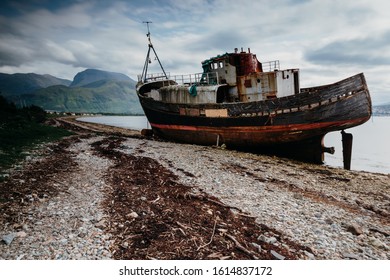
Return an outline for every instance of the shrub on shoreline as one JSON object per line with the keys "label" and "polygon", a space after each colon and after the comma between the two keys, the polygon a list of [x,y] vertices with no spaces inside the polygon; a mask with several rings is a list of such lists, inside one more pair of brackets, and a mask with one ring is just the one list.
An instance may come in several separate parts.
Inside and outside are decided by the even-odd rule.
{"label": "shrub on shoreline", "polygon": [[26,151],[33,149],[40,143],[54,141],[65,136],[71,135],[71,133],[63,129],[52,127],[44,124],[46,117],[46,112],[41,108],[34,105],[18,109],[13,103],[9,103],[4,97],[0,96],[0,175],[5,169],[9,168],[18,161],[22,159],[26,156]]}

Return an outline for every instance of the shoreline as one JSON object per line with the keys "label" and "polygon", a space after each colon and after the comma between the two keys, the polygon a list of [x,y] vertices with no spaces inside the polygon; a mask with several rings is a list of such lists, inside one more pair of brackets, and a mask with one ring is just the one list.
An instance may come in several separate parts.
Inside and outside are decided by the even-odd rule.
{"label": "shoreline", "polygon": [[[368,140],[366,135],[372,135],[373,128],[372,127],[374,123],[378,125],[382,122],[382,125],[376,127],[376,129],[381,129],[381,127],[385,127],[382,120],[390,117],[380,117],[380,121],[376,118],[371,119],[368,124],[363,124],[363,126],[354,128],[350,131],[354,136],[351,171],[364,171],[374,173],[389,174],[390,167],[386,158],[383,154],[383,151],[376,147],[383,147],[388,139],[386,135],[379,136],[380,140],[376,140],[372,143],[375,147],[370,146],[370,152],[367,152],[365,146]],[[342,144],[342,140],[339,132],[330,132],[324,137],[325,146],[335,148],[335,154],[329,154],[325,153],[324,165],[337,168],[343,168]],[[126,120],[119,116],[110,116],[114,119],[105,119],[105,117],[99,121],[93,120],[92,123],[101,123],[104,125],[111,125],[128,129],[132,129],[139,130],[151,127],[146,125],[142,125],[143,121],[130,119]],[[84,122],[89,122],[87,117],[81,121]],[[368,132],[362,135],[361,129]],[[145,116],[138,116],[145,119],[145,124],[147,121]],[[134,121],[134,125],[128,125]],[[76,120],[80,121],[80,117]],[[386,119],[386,123],[390,120]],[[91,116],[92,119],[96,118]]]}
{"label": "shoreline", "polygon": [[[351,171],[325,166],[319,166],[273,157],[250,154],[216,148],[156,141],[142,137],[139,131],[135,131],[90,123],[81,123],[70,118],[55,120],[53,124],[70,128],[78,134],[46,148],[43,154],[35,160],[24,163],[24,168],[19,172],[11,172],[9,179],[1,184],[17,189],[20,194],[11,194],[13,201],[3,201],[2,221],[4,225],[0,231],[0,237],[13,234],[13,241],[7,246],[3,240],[1,259],[153,259],[188,258],[199,259],[271,259],[275,258],[296,259],[390,259],[390,176],[378,173]],[[69,157],[60,161],[66,165],[59,169],[53,169],[50,174],[42,173],[38,179],[31,170],[43,168],[40,164],[56,165],[60,155]],[[134,191],[135,196],[118,202],[113,194],[120,191],[119,186],[126,187],[125,194]],[[185,207],[193,203],[199,210],[199,217],[192,219],[203,221],[200,227],[189,218],[190,209]],[[170,242],[175,251],[165,252],[162,248],[168,236],[174,236]],[[162,186],[169,186],[169,190],[178,190],[180,199],[173,199]],[[173,221],[163,213],[169,213],[172,206],[180,215]],[[130,173],[129,168],[141,162],[147,165],[137,167]],[[151,177],[143,171],[161,170]],[[38,188],[38,184],[50,186],[53,192],[47,192],[47,188]],[[115,200],[114,207],[106,202]],[[149,236],[137,237],[140,232]],[[142,241],[149,240],[149,246],[145,245]],[[137,194],[138,189],[142,190],[144,194]]]}

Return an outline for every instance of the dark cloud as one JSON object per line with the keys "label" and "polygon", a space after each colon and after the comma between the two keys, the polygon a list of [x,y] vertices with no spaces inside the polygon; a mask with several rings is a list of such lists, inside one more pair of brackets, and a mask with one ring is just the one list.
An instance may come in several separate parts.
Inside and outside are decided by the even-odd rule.
{"label": "dark cloud", "polygon": [[[141,72],[147,49],[146,27],[143,21],[152,21],[150,28],[153,43],[166,70],[176,74],[191,73],[201,71],[200,62],[210,57],[232,51],[236,48],[249,48],[262,60],[278,59],[295,67],[305,68],[312,81],[341,76],[347,72],[364,69],[368,78],[374,77],[378,88],[388,88],[385,81],[390,63],[390,50],[386,47],[390,44],[389,17],[380,0],[360,1],[287,0],[262,1],[238,0],[133,0],[129,1],[117,0],[110,1],[102,0],[2,0],[0,4],[0,72],[12,73],[19,72],[48,73],[71,79],[82,68],[97,68],[115,72],[122,72],[134,77]],[[338,67],[318,67],[312,64],[329,65],[334,64]],[[315,47],[305,49],[309,44]],[[326,68],[333,69],[328,74]]]}
{"label": "dark cloud", "polygon": [[34,51],[30,48],[28,42],[24,39],[19,36],[9,33],[3,34],[5,33],[0,33],[0,66],[19,66],[27,62],[32,61],[35,59],[34,55]]}
{"label": "dark cloud", "polygon": [[306,50],[304,57],[307,61],[317,64],[360,65],[364,65],[368,66],[377,65],[390,65],[390,54],[388,51],[388,47],[390,43],[390,31],[381,36],[375,37],[368,37],[356,39],[337,41],[326,45],[318,49],[312,50]]}
{"label": "dark cloud", "polygon": [[29,57],[25,55],[21,55],[19,52],[16,56],[11,50],[7,50],[9,51],[3,49],[3,50],[0,51],[0,66],[15,66],[17,67],[27,62],[29,58]]}
{"label": "dark cloud", "polygon": [[0,2],[0,15],[5,15],[9,17],[12,17],[21,15],[26,14],[42,7],[49,10],[54,10],[71,5],[76,1],[71,0],[65,1],[40,0],[4,0]]}

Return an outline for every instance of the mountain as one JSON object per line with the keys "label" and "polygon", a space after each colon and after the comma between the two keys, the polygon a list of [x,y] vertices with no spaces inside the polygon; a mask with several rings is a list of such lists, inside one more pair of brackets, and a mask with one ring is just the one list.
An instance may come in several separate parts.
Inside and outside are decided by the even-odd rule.
{"label": "mountain", "polygon": [[70,87],[81,87],[99,81],[106,80],[127,81],[132,81],[129,77],[125,75],[120,73],[110,72],[94,69],[87,69],[84,71],[80,72],[75,76],[73,81],[70,85]]}
{"label": "mountain", "polygon": [[70,80],[62,79],[46,74],[47,75],[41,75],[33,73],[24,74],[20,73],[12,74],[8,74],[0,73],[0,93],[6,96],[16,94],[29,94],[40,88],[44,88],[55,85],[62,85],[68,86],[72,83]]}
{"label": "mountain", "polygon": [[77,74],[72,81],[67,81],[66,83],[62,80],[49,75],[40,75],[45,77],[48,76],[58,79],[47,86],[43,83],[39,84],[30,81],[27,76],[19,76],[20,83],[24,83],[29,90],[24,90],[24,88],[10,87],[10,83],[8,79],[0,80],[0,93],[18,106],[23,106],[36,105],[41,107],[46,110],[61,112],[88,113],[136,114],[143,114],[135,89],[136,82],[124,74],[92,69],[88,69]]}
{"label": "mountain", "polygon": [[390,103],[386,103],[388,104],[385,104],[373,106],[373,114],[379,116],[389,116],[390,114]]}
{"label": "mountain", "polygon": [[16,104],[21,101],[24,105],[37,104],[46,110],[61,112],[88,113],[101,113],[124,114],[142,114],[143,112],[141,108],[137,97],[135,93],[135,87],[133,82],[119,81],[105,81],[97,87],[68,87],[60,85],[37,90],[34,94],[17,96],[17,99],[11,100]]}

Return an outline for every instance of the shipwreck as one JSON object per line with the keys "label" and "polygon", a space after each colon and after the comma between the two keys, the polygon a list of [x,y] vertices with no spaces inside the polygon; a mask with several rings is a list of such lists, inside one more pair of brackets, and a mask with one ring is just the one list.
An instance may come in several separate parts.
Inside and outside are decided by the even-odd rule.
{"label": "shipwreck", "polygon": [[[334,148],[324,147],[324,136],[331,131],[342,131],[344,167],[349,170],[351,159],[352,135],[343,130],[360,125],[370,119],[372,111],[371,99],[364,75],[360,73],[331,84],[307,88],[300,88],[300,69],[280,69],[280,61],[259,62],[256,55],[243,49],[213,57],[202,62],[203,71],[196,74],[172,76],[165,71],[152,44],[148,25],[148,50],[142,74],[138,76],[137,93],[142,107],[151,127],[151,132],[159,137],[179,142],[203,145],[224,145],[228,148],[271,154],[317,163],[323,163],[325,152],[334,153]],[[152,50],[161,68],[161,73],[148,73],[148,65],[151,60]]]}

